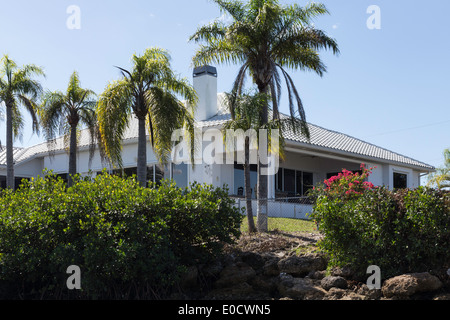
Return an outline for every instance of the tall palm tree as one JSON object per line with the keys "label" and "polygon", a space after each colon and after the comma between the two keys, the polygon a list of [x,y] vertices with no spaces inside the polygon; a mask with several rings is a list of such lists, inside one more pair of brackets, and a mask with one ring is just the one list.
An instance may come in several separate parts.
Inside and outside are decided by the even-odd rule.
{"label": "tall palm tree", "polygon": [[[231,114],[231,120],[226,122],[222,130],[226,148],[230,151],[234,151],[234,144],[228,145],[231,141],[228,137],[228,130],[233,130],[233,138],[239,135],[239,129],[244,136],[244,178],[246,207],[249,230],[251,233],[257,231],[253,218],[252,203],[252,195],[250,179],[250,146],[252,137],[259,146],[260,140],[258,129],[268,129],[268,140],[269,148],[271,152],[279,155],[281,159],[284,159],[285,153],[284,149],[285,141],[282,134],[272,136],[272,130],[278,130],[278,132],[301,130],[302,122],[298,119],[293,120],[288,117],[284,116],[277,119],[270,119],[266,125],[261,126],[260,118],[259,116],[262,109],[267,106],[270,95],[261,93],[241,93],[239,96],[236,91],[226,94],[227,98],[225,101]],[[271,140],[278,137],[278,141]]]}
{"label": "tall palm tree", "polygon": [[[227,103],[231,116],[231,120],[226,123],[222,129],[225,134],[223,136],[226,143],[226,147],[230,149],[229,152],[234,152],[234,142],[231,147],[227,145],[227,131],[232,130],[238,132],[235,130],[241,130],[246,133],[250,130],[259,128],[259,113],[266,103],[267,96],[263,94],[245,94],[237,95],[236,91],[235,91],[227,95],[226,103]],[[247,133],[244,138],[244,161],[243,165],[244,171],[244,184],[247,216],[249,232],[253,233],[257,231],[254,221],[252,206],[252,194],[250,178],[250,137]]]}
{"label": "tall palm tree", "polygon": [[[249,0],[245,2],[234,0],[212,0],[218,5],[222,12],[228,14],[233,20],[229,23],[225,23],[223,19],[218,19],[207,25],[200,27],[190,39],[196,42],[206,42],[206,45],[201,45],[193,58],[194,65],[202,65],[212,63],[236,63],[241,65],[233,85],[234,90],[239,92],[244,85],[246,74],[250,75],[260,93],[270,93],[272,97],[273,119],[279,119],[279,112],[278,108],[283,78],[286,85],[289,99],[289,108],[292,121],[297,117],[301,120],[301,133],[309,138],[309,133],[302,101],[292,79],[286,69],[312,70],[321,76],[326,72],[326,67],[319,57],[318,50],[329,49],[335,54],[339,53],[338,45],[335,40],[327,36],[324,32],[313,27],[311,23],[315,17],[328,13],[326,7],[322,4],[312,2],[304,7],[295,4],[282,6],[277,0]],[[257,220],[258,230],[267,231],[267,176],[262,176],[262,171],[266,165],[258,162],[258,205]],[[268,106],[261,110],[260,117],[262,126],[268,123]]]}
{"label": "tall palm tree", "polygon": [[15,180],[14,179],[13,139],[17,137],[21,138],[24,122],[20,108],[21,105],[28,111],[32,119],[32,127],[33,133],[39,133],[39,123],[37,115],[38,106],[37,102],[42,92],[42,87],[40,83],[33,78],[33,76],[45,76],[43,71],[40,67],[30,64],[20,67],[5,54],[0,61],[0,102],[4,102],[6,109],[6,137],[7,187],[13,189]]}
{"label": "tall palm tree", "polygon": [[68,186],[72,186],[73,177],[77,172],[77,139],[79,131],[85,125],[90,133],[90,161],[94,153],[97,134],[97,122],[95,110],[96,103],[95,94],[92,90],[81,88],[78,72],[74,71],[71,76],[65,93],[58,91],[50,92],[46,92],[43,99],[41,111],[41,121],[47,141],[50,145],[55,142],[56,135],[64,135],[64,142],[69,151],[69,169]]}
{"label": "tall palm tree", "polygon": [[167,51],[159,48],[151,48],[146,50],[142,56],[133,55],[131,71],[118,67],[122,74],[122,78],[109,84],[100,97],[97,107],[100,133],[104,142],[104,152],[111,162],[121,167],[122,163],[121,156],[121,140],[132,113],[138,120],[137,178],[141,185],[145,186],[147,182],[146,133],[146,123],[147,123],[151,144],[159,161],[163,164],[167,163],[173,144],[171,137],[174,130],[187,127],[192,134],[194,129],[193,111],[188,109],[177,97],[180,96],[186,100],[188,105],[193,108],[197,100],[196,94],[194,90],[185,79],[179,79],[172,71],[170,65],[170,57]]}
{"label": "tall palm tree", "polygon": [[431,187],[431,186],[435,186],[439,189],[450,189],[450,149],[445,149],[443,153],[444,155],[444,166],[437,168],[435,172],[429,175],[427,185]]}

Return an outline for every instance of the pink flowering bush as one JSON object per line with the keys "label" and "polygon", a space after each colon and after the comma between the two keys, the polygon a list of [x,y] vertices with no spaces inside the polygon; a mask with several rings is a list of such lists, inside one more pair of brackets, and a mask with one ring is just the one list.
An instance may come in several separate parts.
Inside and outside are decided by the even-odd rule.
{"label": "pink flowering bush", "polygon": [[314,189],[315,203],[311,217],[316,221],[320,233],[324,236],[318,245],[330,258],[328,265],[331,268],[335,266],[349,266],[360,278],[367,278],[366,270],[369,265],[378,265],[381,269],[383,278],[411,272],[422,272],[450,264],[450,253],[448,249],[450,241],[450,193],[422,187],[415,189],[400,189],[392,191],[383,186],[377,188],[367,180],[373,168],[368,169],[361,165],[361,173],[353,173],[345,169],[336,176],[326,180]]}
{"label": "pink flowering bush", "polygon": [[366,181],[372,172],[372,170],[377,167],[366,168],[365,164],[361,164],[360,169],[361,169],[361,173],[358,172],[354,173],[351,171],[344,169],[336,176],[334,176],[324,181],[324,185],[314,188],[313,194],[320,195],[320,194],[325,195],[329,197],[342,197],[349,198],[355,196],[362,195],[366,190],[370,190],[376,188],[371,182]]}

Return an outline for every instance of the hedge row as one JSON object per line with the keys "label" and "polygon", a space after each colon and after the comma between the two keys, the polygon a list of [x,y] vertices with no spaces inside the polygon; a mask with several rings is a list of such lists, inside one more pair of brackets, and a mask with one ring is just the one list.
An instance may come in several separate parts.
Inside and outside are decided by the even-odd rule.
{"label": "hedge row", "polygon": [[[7,297],[56,298],[70,297],[93,298],[150,298],[162,295],[176,283],[185,266],[210,259],[220,252],[221,244],[231,242],[238,235],[242,214],[234,208],[226,190],[205,185],[193,184],[190,188],[182,189],[165,180],[159,188],[141,188],[134,177],[126,179],[106,174],[99,175],[94,179],[76,177],[73,187],[68,188],[63,180],[51,174],[21,184],[17,191],[3,190],[0,199],[0,293]],[[66,268],[71,265],[80,266],[82,290],[69,291],[66,286]]]}

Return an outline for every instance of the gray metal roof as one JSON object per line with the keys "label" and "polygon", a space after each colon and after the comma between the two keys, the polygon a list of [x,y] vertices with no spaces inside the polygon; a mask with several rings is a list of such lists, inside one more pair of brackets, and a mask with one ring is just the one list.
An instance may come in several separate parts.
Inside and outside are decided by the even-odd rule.
{"label": "gray metal roof", "polygon": [[[310,139],[309,141],[299,133],[295,133],[289,130],[283,133],[286,140],[300,143],[307,147],[318,148],[332,152],[344,152],[353,156],[365,158],[372,158],[375,160],[394,162],[403,165],[412,166],[428,170],[435,170],[433,166],[389,150],[364,141],[342,133],[320,127],[314,124],[308,123],[310,134]],[[199,126],[210,127],[220,126],[231,119],[230,113],[220,112],[217,115],[207,120],[198,123]],[[287,117],[285,114],[281,116]]]}

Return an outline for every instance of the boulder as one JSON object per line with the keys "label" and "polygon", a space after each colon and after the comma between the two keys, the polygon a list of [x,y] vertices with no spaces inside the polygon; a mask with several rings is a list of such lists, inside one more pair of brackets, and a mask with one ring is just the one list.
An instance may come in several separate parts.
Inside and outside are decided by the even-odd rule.
{"label": "boulder", "polygon": [[320,287],[320,282],[307,278],[295,278],[290,275],[285,275],[281,274],[278,289],[281,296],[290,298],[294,299],[307,300],[321,300],[326,295],[326,291]]}
{"label": "boulder", "polygon": [[369,289],[367,285],[366,284],[362,284],[361,287],[358,288],[356,292],[357,294],[362,295],[366,297],[371,300],[378,300],[382,297],[382,293],[381,289]]}
{"label": "boulder", "polygon": [[267,260],[264,265],[262,269],[263,269],[263,273],[268,276],[278,276],[280,273],[278,266],[279,259],[273,258],[274,259]]}
{"label": "boulder", "polygon": [[442,293],[437,295],[432,299],[435,300],[450,300],[450,293]]}
{"label": "boulder", "polygon": [[343,296],[340,300],[367,300],[367,297],[356,293],[354,292],[348,292],[347,294]]}
{"label": "boulder", "polygon": [[216,288],[222,288],[234,286],[234,285],[246,282],[250,280],[256,276],[256,271],[247,264],[243,262],[236,262],[225,267],[220,273],[219,279],[215,283]]}
{"label": "boulder", "polygon": [[426,272],[420,273],[405,274],[391,278],[387,280],[383,283],[382,290],[384,297],[388,298],[395,297],[406,298],[411,296],[417,293],[429,292],[439,290],[442,286],[442,282],[436,277]]}
{"label": "boulder", "polygon": [[299,276],[301,277],[306,275],[312,271],[318,271],[326,269],[327,263],[323,256],[318,254],[308,254],[310,255],[298,256],[291,256],[281,259],[278,263],[278,267],[279,271],[295,276]]}
{"label": "boulder", "polygon": [[347,282],[343,277],[337,276],[327,276],[321,280],[321,287],[326,290],[329,290],[334,287],[342,289],[346,289],[347,287]]}
{"label": "boulder", "polygon": [[339,300],[344,296],[347,294],[347,290],[342,289],[334,287],[332,287],[326,294],[324,297],[324,300]]}
{"label": "boulder", "polygon": [[241,260],[245,263],[252,267],[255,270],[257,270],[263,267],[265,263],[265,262],[262,256],[259,254],[251,252],[243,252],[240,256]]}
{"label": "boulder", "polygon": [[354,275],[354,272],[350,266],[346,266],[342,267],[333,267],[331,270],[331,275],[334,276],[340,276],[349,279]]}

